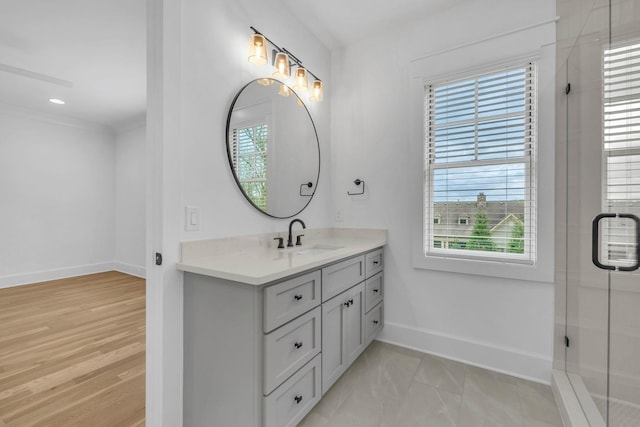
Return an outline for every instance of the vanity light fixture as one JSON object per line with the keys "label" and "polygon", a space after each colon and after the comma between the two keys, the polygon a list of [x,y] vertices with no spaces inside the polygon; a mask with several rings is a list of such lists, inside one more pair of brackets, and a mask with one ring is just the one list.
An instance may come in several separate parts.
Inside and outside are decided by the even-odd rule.
{"label": "vanity light fixture", "polygon": [[[285,81],[291,77],[291,67],[296,67],[293,84],[294,88],[297,92],[305,92],[309,90],[309,74],[314,78],[311,89],[310,100],[317,102],[322,101],[323,97],[323,82],[312,72],[306,68],[298,58],[285,48],[281,48],[260,32],[252,26],[249,28],[254,31],[249,44],[249,61],[258,64],[265,64],[268,62],[267,57],[267,43],[273,46],[272,54],[273,56],[272,63],[274,67],[273,77]],[[281,96],[289,96],[291,92],[287,86],[282,84],[278,92]],[[269,84],[266,78],[258,79],[258,83],[265,85]]]}
{"label": "vanity light fixture", "polygon": [[64,105],[65,103],[66,102],[60,99],[54,98],[49,98],[49,102],[55,104],[60,105]]}

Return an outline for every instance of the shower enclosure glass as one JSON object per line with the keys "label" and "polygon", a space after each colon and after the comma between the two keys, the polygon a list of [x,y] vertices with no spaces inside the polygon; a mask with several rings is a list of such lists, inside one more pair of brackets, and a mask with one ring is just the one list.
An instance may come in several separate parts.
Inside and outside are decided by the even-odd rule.
{"label": "shower enclosure glass", "polygon": [[558,83],[566,93],[558,103],[558,138],[557,165],[558,195],[556,280],[565,295],[557,294],[557,320],[556,337],[565,342],[563,354],[556,352],[556,368],[563,368],[590,426],[640,426],[640,274],[638,270],[638,240],[640,236],[640,69],[640,0],[603,1],[593,0],[567,1],[558,0],[558,11],[561,21],[558,34]]}

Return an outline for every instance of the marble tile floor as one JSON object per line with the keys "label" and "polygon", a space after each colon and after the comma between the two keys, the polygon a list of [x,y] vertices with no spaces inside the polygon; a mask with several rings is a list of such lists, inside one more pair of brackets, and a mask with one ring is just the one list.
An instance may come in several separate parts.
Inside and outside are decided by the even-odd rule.
{"label": "marble tile floor", "polygon": [[410,427],[559,427],[563,426],[550,386],[540,384],[380,342],[375,340],[332,387],[299,425],[299,427]]}

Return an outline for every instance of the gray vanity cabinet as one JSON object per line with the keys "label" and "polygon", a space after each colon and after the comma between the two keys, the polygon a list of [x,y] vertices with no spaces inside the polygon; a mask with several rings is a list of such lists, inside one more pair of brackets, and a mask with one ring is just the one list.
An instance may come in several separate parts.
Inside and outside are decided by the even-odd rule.
{"label": "gray vanity cabinet", "polygon": [[184,427],[232,426],[255,427],[294,427],[317,403],[323,394],[344,372],[378,333],[382,327],[382,248],[268,284],[256,286],[193,273],[185,273],[184,300]]}

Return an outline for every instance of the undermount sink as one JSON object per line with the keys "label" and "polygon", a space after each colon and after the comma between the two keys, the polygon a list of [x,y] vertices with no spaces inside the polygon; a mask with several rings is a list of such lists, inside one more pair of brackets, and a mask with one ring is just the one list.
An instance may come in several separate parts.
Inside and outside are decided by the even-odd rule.
{"label": "undermount sink", "polygon": [[294,254],[303,255],[315,255],[343,248],[341,246],[321,245],[314,245],[308,248],[300,250],[294,252]]}

